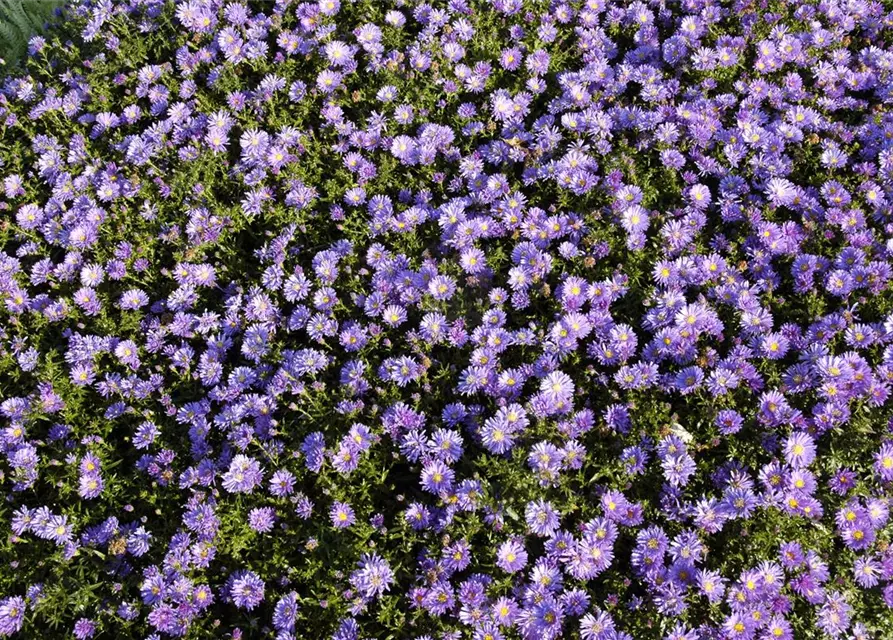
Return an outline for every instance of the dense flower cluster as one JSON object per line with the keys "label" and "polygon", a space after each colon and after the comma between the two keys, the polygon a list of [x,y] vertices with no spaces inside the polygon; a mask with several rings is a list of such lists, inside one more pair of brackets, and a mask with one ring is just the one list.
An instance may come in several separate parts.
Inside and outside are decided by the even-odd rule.
{"label": "dense flower cluster", "polygon": [[0,637],[222,638],[702,640],[888,637],[893,626],[893,402],[893,10],[878,1],[556,0],[98,0],[73,3],[63,24],[31,40],[28,63],[0,86],[0,482],[3,488]]}

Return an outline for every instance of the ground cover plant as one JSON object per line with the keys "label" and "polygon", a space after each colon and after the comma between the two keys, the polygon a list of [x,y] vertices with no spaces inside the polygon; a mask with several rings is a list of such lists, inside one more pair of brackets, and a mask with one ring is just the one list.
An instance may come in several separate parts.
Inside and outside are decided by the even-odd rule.
{"label": "ground cover plant", "polygon": [[68,4],[59,25],[29,40],[26,60],[0,80],[0,604],[0,638],[209,638],[706,640],[893,637],[893,553],[889,512],[893,477],[893,207],[893,7],[866,1],[374,0],[299,2],[107,0]]}

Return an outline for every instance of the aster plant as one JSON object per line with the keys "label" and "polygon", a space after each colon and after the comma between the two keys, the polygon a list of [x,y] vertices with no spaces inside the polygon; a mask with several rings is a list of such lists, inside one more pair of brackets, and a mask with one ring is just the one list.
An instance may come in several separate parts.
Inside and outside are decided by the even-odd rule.
{"label": "aster plant", "polygon": [[84,0],[66,5],[63,20],[29,42],[27,59],[0,79],[0,519],[0,637],[496,640],[761,640],[889,638],[893,627],[893,404],[893,12],[888,3],[865,0],[430,0]]}

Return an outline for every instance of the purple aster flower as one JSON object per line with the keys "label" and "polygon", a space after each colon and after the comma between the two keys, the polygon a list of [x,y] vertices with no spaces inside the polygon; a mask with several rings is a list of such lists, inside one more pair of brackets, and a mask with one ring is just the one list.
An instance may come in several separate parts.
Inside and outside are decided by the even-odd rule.
{"label": "purple aster flower", "polygon": [[301,446],[301,451],[305,458],[305,463],[308,469],[314,472],[319,472],[325,460],[325,442],[324,435],[320,432],[313,432],[305,437]]}
{"label": "purple aster flower", "polygon": [[817,624],[824,632],[833,637],[837,637],[850,627],[851,614],[853,610],[842,594],[836,592],[832,592],[827,595],[817,617]]}
{"label": "purple aster flower", "polygon": [[857,583],[864,588],[869,589],[875,587],[879,582],[881,574],[881,565],[872,558],[859,557],[855,561],[853,567],[853,576]]}
{"label": "purple aster flower", "polygon": [[777,206],[787,206],[793,203],[798,194],[795,185],[789,181],[783,178],[773,178],[768,181],[765,192],[772,205]]}
{"label": "purple aster flower", "polygon": [[874,456],[875,462],[873,467],[882,480],[887,481],[893,480],[893,444],[886,442],[881,445],[880,449]]}
{"label": "purple aster flower", "polygon": [[522,636],[525,640],[552,640],[561,637],[564,618],[564,609],[560,602],[549,594],[537,602],[532,607],[521,612],[518,619],[520,629]]}
{"label": "purple aster flower", "polygon": [[276,512],[274,508],[270,507],[254,508],[249,513],[249,525],[255,532],[264,533],[271,531],[276,519]]}
{"label": "purple aster flower", "polygon": [[252,493],[255,488],[262,482],[263,477],[263,473],[259,462],[252,458],[239,454],[233,458],[228,471],[222,476],[223,488],[230,493]]}
{"label": "purple aster flower", "polygon": [[786,461],[795,468],[808,466],[815,460],[816,450],[814,442],[811,436],[807,433],[798,431],[791,434],[788,438],[785,444],[784,453]]}
{"label": "purple aster flower", "polygon": [[102,477],[97,473],[88,473],[80,476],[78,493],[83,498],[88,500],[97,498],[102,492],[104,488],[104,483]]}
{"label": "purple aster flower", "polygon": [[272,620],[274,626],[278,631],[283,632],[290,633],[294,630],[299,606],[297,593],[292,591],[280,598],[275,607]]}
{"label": "purple aster flower", "polygon": [[856,475],[853,470],[846,468],[842,468],[835,472],[828,481],[829,488],[838,495],[845,495],[856,486]]}
{"label": "purple aster flower", "polygon": [[26,601],[21,597],[15,596],[5,598],[0,601],[0,636],[10,636],[17,633],[22,627],[26,610]]}
{"label": "purple aster flower", "polygon": [[93,637],[96,631],[96,625],[94,621],[87,618],[81,618],[74,624],[74,635],[77,640],[86,640]]}
{"label": "purple aster flower", "polygon": [[285,497],[291,495],[294,491],[296,478],[290,471],[282,469],[275,472],[270,479],[269,483],[271,495],[278,497]]}
{"label": "purple aster flower", "polygon": [[528,526],[533,533],[542,537],[547,537],[552,535],[558,528],[560,524],[560,513],[554,509],[551,504],[540,499],[538,500],[529,502],[525,511],[525,519]]}
{"label": "purple aster flower", "polygon": [[778,639],[779,640],[793,640],[793,631],[789,622],[780,616],[774,616],[768,621],[767,629],[769,637]]}
{"label": "purple aster flower", "polygon": [[722,600],[725,593],[726,581],[718,572],[700,569],[696,573],[696,582],[701,593],[712,603],[716,603]]}
{"label": "purple aster flower", "polygon": [[363,554],[359,564],[359,569],[352,573],[350,579],[351,584],[366,598],[373,599],[378,597],[385,592],[389,590],[395,579],[394,574],[387,561],[377,554]]}
{"label": "purple aster flower", "polygon": [[306,520],[310,518],[312,514],[314,505],[313,501],[303,494],[300,493],[295,496],[297,499],[295,503],[295,511],[299,518]]}
{"label": "purple aster flower", "polygon": [[240,570],[233,574],[229,580],[229,595],[235,605],[240,608],[252,610],[264,600],[265,585],[264,581],[255,573],[249,570]]}
{"label": "purple aster flower", "polygon": [[711,196],[709,188],[702,184],[696,184],[689,189],[688,196],[690,203],[697,209],[703,209],[709,206],[711,200]]}
{"label": "purple aster flower", "polygon": [[448,276],[438,275],[430,280],[428,284],[428,291],[434,299],[442,301],[450,299],[456,291],[456,284],[454,280]]}
{"label": "purple aster flower", "polygon": [[429,509],[425,506],[419,503],[412,503],[406,511],[404,517],[408,524],[415,530],[422,530],[428,527],[431,515]]}
{"label": "purple aster flower", "polygon": [[717,427],[722,435],[731,435],[737,433],[741,428],[743,424],[743,418],[739,413],[733,410],[721,410],[717,415],[715,423]]}
{"label": "purple aster flower", "polygon": [[451,488],[455,479],[455,472],[443,462],[439,460],[432,460],[424,464],[421,476],[421,480],[422,488],[428,492],[437,494],[443,491],[449,491]]}
{"label": "purple aster flower", "polygon": [[122,310],[135,310],[141,308],[149,303],[149,299],[145,292],[138,289],[132,289],[125,292],[120,299],[119,305]]}
{"label": "purple aster flower", "polygon": [[329,513],[332,524],[337,528],[341,529],[349,527],[356,522],[355,513],[349,504],[345,502],[335,502],[330,509]]}
{"label": "purple aster flower", "polygon": [[500,545],[497,554],[497,560],[495,564],[508,573],[516,573],[525,567],[528,559],[528,555],[524,547],[519,540],[509,540]]}
{"label": "purple aster flower", "polygon": [[673,486],[685,486],[689,478],[694,474],[696,467],[694,460],[687,453],[683,452],[675,455],[667,455],[662,462],[662,467],[667,481]]}
{"label": "purple aster flower", "polygon": [[583,616],[580,621],[580,635],[583,640],[604,640],[611,637],[614,633],[615,628],[615,624],[610,614],[597,608],[594,613],[588,613]]}
{"label": "purple aster flower", "polygon": [[575,387],[571,377],[560,371],[554,371],[546,376],[541,382],[540,387],[540,395],[547,402],[549,406],[558,409],[569,407],[574,393]]}

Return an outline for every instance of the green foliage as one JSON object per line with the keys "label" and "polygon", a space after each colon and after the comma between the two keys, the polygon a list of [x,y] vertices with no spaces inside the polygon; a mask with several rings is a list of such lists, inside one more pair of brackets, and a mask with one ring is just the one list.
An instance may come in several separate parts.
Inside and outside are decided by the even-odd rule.
{"label": "green foliage", "polygon": [[26,54],[29,39],[43,30],[49,21],[58,16],[59,11],[64,4],[64,0],[0,0],[0,56],[8,67],[17,64]]}

